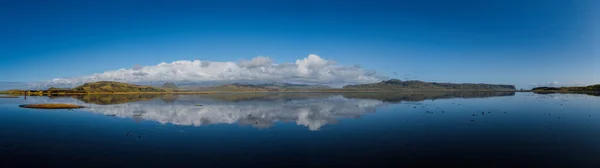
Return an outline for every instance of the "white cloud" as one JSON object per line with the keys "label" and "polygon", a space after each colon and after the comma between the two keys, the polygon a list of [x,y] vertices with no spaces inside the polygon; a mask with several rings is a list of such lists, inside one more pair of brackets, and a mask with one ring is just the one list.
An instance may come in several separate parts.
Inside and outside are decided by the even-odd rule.
{"label": "white cloud", "polygon": [[87,82],[104,81],[115,81],[133,83],[163,82],[167,81],[174,82],[219,82],[223,83],[244,82],[253,82],[257,83],[274,82],[282,82],[312,84],[320,84],[338,87],[347,84],[352,84],[378,82],[386,78],[385,76],[378,75],[375,71],[367,70],[355,65],[348,66],[338,65],[333,61],[324,59],[314,54],[309,54],[306,58],[297,60],[293,63],[276,64],[271,58],[262,56],[256,57],[251,60],[243,60],[238,63],[232,62],[214,62],[202,60],[182,60],[169,63],[164,62],[154,66],[137,67],[129,69],[122,69],[73,78],[58,78],[51,80],[42,82],[38,87],[60,86],[61,87],[73,87]]}
{"label": "white cloud", "polygon": [[297,60],[296,63],[300,75],[306,76],[310,75],[314,72],[317,72],[328,65],[329,63],[328,61],[323,59],[316,55],[312,54],[302,60]]}

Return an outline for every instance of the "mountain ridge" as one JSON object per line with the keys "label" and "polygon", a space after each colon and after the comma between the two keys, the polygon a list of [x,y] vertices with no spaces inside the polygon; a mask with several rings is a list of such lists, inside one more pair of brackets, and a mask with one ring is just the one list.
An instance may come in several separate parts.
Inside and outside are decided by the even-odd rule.
{"label": "mountain ridge", "polygon": [[[328,86],[271,82],[262,84],[250,84],[236,83],[213,86],[199,86],[195,87],[185,86],[178,86],[174,83],[168,82],[164,83],[161,87],[157,87],[110,81],[89,82],[71,89],[63,88],[50,88],[46,90],[27,90],[28,94],[81,94],[124,93],[206,93],[239,92],[401,92],[424,91],[516,91],[515,86],[511,85],[481,84],[465,83],[459,84],[449,83],[427,82],[414,80],[408,81],[403,81],[396,79],[392,79],[374,83],[366,84],[348,85],[338,88],[332,88]],[[15,94],[23,94],[24,90],[12,90],[4,93]]]}
{"label": "mountain ridge", "polygon": [[537,87],[532,89],[533,92],[540,93],[565,93],[584,92],[600,92],[600,84],[596,84],[598,85],[579,86],[567,87]]}
{"label": "mountain ridge", "polygon": [[490,84],[476,83],[457,83],[459,84],[451,83],[427,82],[416,80],[402,81],[398,79],[391,79],[389,80],[385,80],[377,83],[350,85],[343,86],[342,89],[374,90],[386,90],[409,91],[422,90],[445,91],[516,91],[515,85]]}

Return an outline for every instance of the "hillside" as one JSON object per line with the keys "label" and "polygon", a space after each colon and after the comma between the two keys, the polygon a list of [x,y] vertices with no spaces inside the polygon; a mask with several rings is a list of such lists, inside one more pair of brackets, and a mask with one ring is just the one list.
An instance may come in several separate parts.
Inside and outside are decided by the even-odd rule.
{"label": "hillside", "polygon": [[274,91],[278,91],[278,89],[265,87],[261,86],[246,84],[239,84],[235,83],[237,84],[232,84],[222,85],[214,87],[211,88],[212,91],[217,91],[236,92],[241,92],[239,91],[246,92],[261,92]]}
{"label": "hillside", "polygon": [[380,100],[386,102],[404,102],[402,101],[414,102],[426,100],[444,99],[453,98],[482,98],[489,97],[510,96],[514,96],[516,92],[507,91],[509,92],[487,92],[469,91],[464,92],[388,92],[369,93],[361,92],[350,92],[342,93],[344,97],[349,98],[371,99]]}
{"label": "hillside", "polygon": [[570,92],[600,92],[600,84],[596,85],[592,85],[579,87],[538,87],[532,89],[533,92],[543,93],[544,92],[548,93],[559,92],[567,93]]}
{"label": "hillside", "polygon": [[274,83],[259,84],[255,86],[258,86],[276,89],[281,90],[300,89],[327,89],[331,87],[327,86],[321,85],[316,85],[298,84],[286,83],[282,83],[272,82]]}
{"label": "hillside", "polygon": [[143,86],[124,83],[119,82],[105,81],[100,81],[98,82],[86,83],[73,89],[73,91],[80,92],[88,93],[101,92],[108,92],[106,93],[115,92],[165,92],[165,90],[163,89],[153,87],[149,86]]}
{"label": "hillside", "polygon": [[74,94],[97,93],[107,93],[128,92],[132,93],[149,92],[165,92],[168,90],[153,87],[149,86],[143,86],[124,83],[119,82],[105,81],[96,82],[86,83],[72,89],[68,88],[56,88],[52,87],[46,90],[12,90],[4,91],[6,94],[19,95],[25,94],[25,92],[29,95],[61,95]]}
{"label": "hillside", "polygon": [[164,84],[160,87],[162,88],[171,89],[178,89],[177,85],[174,83],[168,82]]}
{"label": "hillside", "polygon": [[133,93],[138,92],[266,92],[289,91],[308,91],[331,88],[327,86],[298,84],[282,83],[272,83],[253,85],[255,84],[243,84],[237,83],[213,86],[191,85],[184,85],[180,87],[173,83],[168,82],[162,85],[160,88],[148,86],[144,86],[118,82],[106,81],[102,81],[98,82],[86,83],[73,89],[65,88],[55,88],[53,87],[46,90],[12,90],[4,91],[7,94],[22,94],[26,91],[28,95],[58,95],[73,94],[96,93],[125,93],[129,92]]}
{"label": "hillside", "polygon": [[304,91],[318,89],[328,89],[331,87],[319,85],[293,84],[289,83],[273,83],[257,84],[242,84],[238,83],[213,86],[190,85],[186,85],[179,87],[181,90],[198,91],[205,91],[226,92],[261,92],[292,91]]}
{"label": "hillside", "polygon": [[376,91],[380,91],[384,90],[389,91],[514,91],[516,90],[514,85],[505,85],[483,84],[474,84],[468,83],[458,84],[448,83],[426,82],[415,80],[407,81],[403,81],[396,79],[389,80],[376,83],[355,85],[347,85],[342,88],[345,90],[357,90]]}
{"label": "hillside", "polygon": [[[160,88],[149,86],[143,86],[118,82],[106,81],[87,83],[72,89],[62,88],[51,88],[47,90],[26,90],[29,95],[63,95],[67,94],[106,93],[135,93],[176,92],[267,92],[389,92],[433,91],[517,91],[513,85],[472,84],[460,84],[414,81],[402,81],[395,79],[375,83],[355,85],[347,85],[342,88],[331,88],[327,86],[298,84],[282,83],[250,84],[240,84],[238,83],[214,86],[204,86],[198,85],[194,86],[188,85],[178,86],[173,83],[166,83]],[[599,86],[590,86],[586,87],[572,88],[569,90],[590,90],[597,89]],[[23,94],[25,90],[8,90],[6,94]]]}

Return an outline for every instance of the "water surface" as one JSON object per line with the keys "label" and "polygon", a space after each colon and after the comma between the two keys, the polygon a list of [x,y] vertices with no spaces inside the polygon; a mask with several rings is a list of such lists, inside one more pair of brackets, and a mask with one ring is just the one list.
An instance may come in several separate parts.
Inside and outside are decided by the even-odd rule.
{"label": "water surface", "polygon": [[[224,167],[238,166],[286,166],[323,167],[371,166],[436,165],[489,166],[507,167],[512,166],[550,166],[595,167],[600,165],[600,97],[578,94],[545,94],[502,92],[428,92],[424,93],[381,94],[363,93],[328,94],[230,94],[208,95],[82,95],[67,97],[31,97],[15,99],[0,99],[0,155],[2,168],[11,165],[30,166],[37,164],[69,167],[148,166]],[[18,105],[32,103],[68,103],[87,106],[83,109],[60,110],[22,109]]]}

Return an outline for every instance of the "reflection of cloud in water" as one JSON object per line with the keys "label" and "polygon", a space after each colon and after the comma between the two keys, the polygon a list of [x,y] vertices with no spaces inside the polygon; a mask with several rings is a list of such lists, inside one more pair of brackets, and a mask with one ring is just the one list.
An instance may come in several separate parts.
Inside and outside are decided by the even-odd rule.
{"label": "reflection of cloud in water", "polygon": [[[142,119],[147,120],[153,120],[162,123],[169,123],[177,125],[190,125],[197,126],[211,124],[231,124],[238,123],[244,125],[250,125],[260,128],[268,128],[278,121],[294,122],[299,125],[305,126],[312,130],[318,130],[322,127],[327,124],[335,123],[336,118],[351,118],[358,117],[367,112],[374,112],[377,107],[385,104],[381,101],[377,100],[355,99],[350,99],[339,96],[292,100],[291,101],[277,100],[263,101],[265,100],[252,100],[235,102],[225,101],[189,96],[181,96],[180,99],[173,103],[166,103],[158,99],[147,101],[133,102],[124,104],[104,105],[89,104],[70,98],[63,98],[51,99],[40,97],[32,99],[32,103],[68,103],[86,106],[85,111],[104,114],[113,114],[119,117],[132,117],[137,121]],[[196,104],[202,104],[202,106],[193,106]]]}

